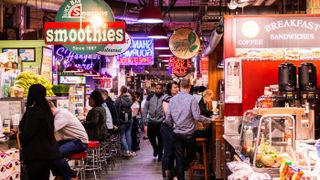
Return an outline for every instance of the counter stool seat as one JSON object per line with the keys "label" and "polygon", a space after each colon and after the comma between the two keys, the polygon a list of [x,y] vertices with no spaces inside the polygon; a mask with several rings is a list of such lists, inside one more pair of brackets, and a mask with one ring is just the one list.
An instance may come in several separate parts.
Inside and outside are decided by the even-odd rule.
{"label": "counter stool seat", "polygon": [[203,162],[202,164],[197,164],[193,163],[189,169],[189,179],[192,180],[193,180],[194,171],[197,170],[203,170],[204,172],[204,176],[205,180],[207,180],[209,179],[208,174],[208,162],[206,144],[208,140],[206,139],[208,138],[196,138],[196,144],[197,146],[201,146],[202,150]]}
{"label": "counter stool seat", "polygon": [[88,144],[88,148],[90,149],[94,148],[98,148],[100,146],[100,142],[98,141],[89,141]]}
{"label": "counter stool seat", "polygon": [[77,170],[77,175],[81,174],[80,175],[80,179],[85,180],[85,158],[89,157],[88,156],[88,154],[85,150],[85,152],[75,153],[77,154],[72,154],[66,158],[69,160],[71,160],[78,161],[79,163],[74,165],[74,167],[72,167],[76,172]]}

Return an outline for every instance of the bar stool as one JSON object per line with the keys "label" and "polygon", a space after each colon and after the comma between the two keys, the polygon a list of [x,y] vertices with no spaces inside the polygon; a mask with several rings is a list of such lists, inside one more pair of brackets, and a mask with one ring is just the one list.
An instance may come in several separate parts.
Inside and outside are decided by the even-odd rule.
{"label": "bar stool", "polygon": [[201,146],[202,150],[203,162],[201,165],[199,160],[199,164],[197,164],[193,163],[189,169],[189,179],[192,180],[193,180],[194,171],[197,170],[203,170],[204,172],[204,174],[205,180],[208,180],[208,164],[207,153],[206,146],[207,138],[196,138],[196,144],[197,146]]}
{"label": "bar stool", "polygon": [[102,170],[101,162],[100,157],[100,142],[98,141],[89,141],[88,144],[88,156],[86,160],[86,166],[85,170],[88,171],[93,171],[94,175],[94,178],[97,179],[96,172]]}
{"label": "bar stool", "polygon": [[[73,154],[66,158],[70,161],[70,160],[74,160],[75,162],[74,168],[73,166],[72,168],[73,170],[77,171],[77,175],[78,177],[80,173],[80,179],[85,180],[85,158],[89,157],[87,152],[80,152],[82,153]],[[78,164],[77,162],[78,160]]]}

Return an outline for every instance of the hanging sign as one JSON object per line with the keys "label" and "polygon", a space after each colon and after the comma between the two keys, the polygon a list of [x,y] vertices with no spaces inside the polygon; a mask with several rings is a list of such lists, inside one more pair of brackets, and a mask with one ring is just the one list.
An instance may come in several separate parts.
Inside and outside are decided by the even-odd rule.
{"label": "hanging sign", "polygon": [[172,53],[177,57],[183,59],[189,59],[195,56],[198,52],[200,48],[200,39],[199,37],[192,29],[188,28],[180,28],[176,30],[175,30],[173,34],[170,38],[169,43],[169,47]]}
{"label": "hanging sign", "polygon": [[154,61],[154,43],[153,39],[149,38],[132,38],[131,43],[131,44],[128,50],[122,54],[121,53],[118,57],[118,61],[120,65],[152,65]]}
{"label": "hanging sign", "polygon": [[114,56],[124,53],[126,51],[127,51],[131,44],[131,40],[130,35],[126,33],[125,38],[125,43],[123,44],[108,44],[102,51],[98,52],[98,54],[106,56]]}
{"label": "hanging sign", "polygon": [[54,22],[47,22],[44,28],[45,42],[48,44],[62,44],[68,49],[78,54],[94,54],[100,51],[108,44],[121,44],[125,43],[125,22],[114,22],[114,17],[111,8],[103,0],[93,0],[89,1],[79,0],[67,0],[60,8],[57,14]]}
{"label": "hanging sign", "polygon": [[100,86],[100,88],[111,89],[112,87],[112,78],[104,78],[99,80]]}
{"label": "hanging sign", "polygon": [[59,83],[62,84],[86,84],[86,78],[83,76],[65,76],[61,75],[60,77],[59,75]]}
{"label": "hanging sign", "polygon": [[202,57],[200,63],[200,73],[204,75],[204,74],[208,74],[208,68],[209,70],[208,61],[208,57],[206,56],[204,57]]}
{"label": "hanging sign", "polygon": [[173,74],[178,77],[185,77],[191,71],[192,65],[191,59],[186,59],[188,60],[178,58],[176,57],[171,57],[169,63],[169,67],[171,67],[172,73]]}

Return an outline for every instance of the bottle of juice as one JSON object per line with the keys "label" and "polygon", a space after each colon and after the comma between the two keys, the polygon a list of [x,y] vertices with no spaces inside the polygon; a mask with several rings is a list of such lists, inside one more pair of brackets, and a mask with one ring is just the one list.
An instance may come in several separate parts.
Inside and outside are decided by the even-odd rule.
{"label": "bottle of juice", "polygon": [[289,170],[289,166],[293,163],[290,161],[286,161],[285,164],[284,162],[280,168],[280,180],[285,180],[286,178],[287,173],[288,175],[290,168]]}
{"label": "bottle of juice", "polygon": [[296,173],[292,176],[292,180],[300,180],[304,173],[304,171],[300,170],[300,171]]}

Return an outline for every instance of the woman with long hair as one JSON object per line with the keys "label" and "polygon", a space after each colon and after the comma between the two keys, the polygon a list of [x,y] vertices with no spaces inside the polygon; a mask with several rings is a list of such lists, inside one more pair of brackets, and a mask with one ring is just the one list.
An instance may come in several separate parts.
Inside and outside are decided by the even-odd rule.
{"label": "woman with long hair", "polygon": [[131,132],[132,142],[132,149],[133,151],[137,151],[140,150],[139,143],[140,142],[138,134],[140,119],[141,121],[141,100],[142,98],[140,93],[138,92],[134,92],[130,95],[132,96],[132,101],[133,103],[131,107],[132,111],[133,123]]}
{"label": "woman with long hair", "polygon": [[23,159],[26,165],[26,168],[29,179],[34,180],[49,180],[50,170],[51,166],[54,160],[58,159],[60,156],[57,142],[56,142],[54,134],[54,120],[53,115],[46,99],[46,91],[45,87],[40,84],[30,85],[27,101],[27,107],[22,119],[19,125],[20,134],[19,138],[21,142],[22,151]]}

